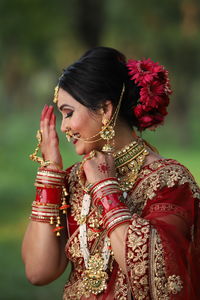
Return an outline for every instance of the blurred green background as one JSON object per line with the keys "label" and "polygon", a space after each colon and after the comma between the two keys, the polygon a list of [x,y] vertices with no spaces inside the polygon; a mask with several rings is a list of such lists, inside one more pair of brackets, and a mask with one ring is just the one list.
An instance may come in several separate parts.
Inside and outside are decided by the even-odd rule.
{"label": "blurred green background", "polygon": [[[44,104],[52,102],[53,90],[61,73],[62,69],[77,59],[88,49],[94,46],[102,45],[116,48],[121,51],[129,58],[138,58],[149,57],[165,65],[169,70],[174,92],[171,98],[169,113],[164,126],[153,132],[147,132],[143,136],[160,150],[163,156],[177,159],[188,167],[200,184],[200,160],[199,156],[200,142],[200,53],[200,5],[198,0],[164,0],[160,2],[153,0],[134,1],[106,0],[73,0],[69,1],[35,0],[0,0],[0,53],[1,57],[0,92],[1,96],[0,123],[1,142],[0,153],[0,191],[1,199],[0,222],[0,291],[2,300],[47,300],[61,299],[63,286],[67,276],[67,272],[55,282],[47,286],[41,287],[34,287],[26,280],[20,252],[21,243],[28,219],[35,192],[33,186],[37,165],[28,159],[28,155],[33,152],[36,143],[35,134],[39,124],[39,117]],[[78,159],[71,146],[67,144],[64,136],[59,133],[61,149],[66,167],[73,163]],[[60,119],[58,114],[58,131],[60,124]]]}

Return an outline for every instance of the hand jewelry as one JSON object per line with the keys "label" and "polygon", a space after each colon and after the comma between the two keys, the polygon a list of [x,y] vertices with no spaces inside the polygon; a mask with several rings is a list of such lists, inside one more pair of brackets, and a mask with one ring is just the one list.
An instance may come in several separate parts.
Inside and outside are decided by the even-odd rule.
{"label": "hand jewelry", "polygon": [[55,162],[49,160],[45,161],[42,157],[37,156],[38,151],[39,151],[42,140],[42,130],[37,130],[36,137],[38,141],[38,143],[35,150],[33,154],[29,155],[30,160],[32,160],[39,163],[42,166],[40,167],[45,167],[50,165],[54,165],[55,166],[59,169],[62,169],[60,165]]}
{"label": "hand jewelry", "polygon": [[88,190],[83,183],[82,176],[83,178],[83,166],[86,161],[92,159],[94,156],[95,158],[96,152],[97,151],[93,150],[88,154],[90,155],[86,156],[80,164],[80,166],[77,172],[77,176],[80,184],[83,190],[87,193],[88,193]]}

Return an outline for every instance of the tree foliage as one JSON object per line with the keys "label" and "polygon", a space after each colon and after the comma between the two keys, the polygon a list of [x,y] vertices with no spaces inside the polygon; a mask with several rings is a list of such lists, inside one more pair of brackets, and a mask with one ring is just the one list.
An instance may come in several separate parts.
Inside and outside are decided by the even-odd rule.
{"label": "tree foliage", "polygon": [[5,101],[4,108],[8,107],[11,103],[15,106],[24,105],[30,105],[34,99],[41,96],[45,98],[49,96],[51,87],[61,69],[73,61],[88,48],[98,45],[104,45],[115,47],[123,52],[129,57],[150,57],[166,65],[171,72],[173,81],[176,91],[174,95],[176,99],[176,116],[184,124],[187,134],[190,130],[188,121],[191,103],[195,102],[194,96],[194,89],[199,78],[200,57],[199,53],[200,39],[199,31],[200,27],[200,5],[198,0],[164,0],[160,2],[153,0],[134,1],[130,0],[123,1],[119,0],[73,0],[69,1],[37,0],[15,0],[11,1],[1,0],[0,5],[0,32],[1,40],[0,47],[2,75],[0,79],[0,89]]}

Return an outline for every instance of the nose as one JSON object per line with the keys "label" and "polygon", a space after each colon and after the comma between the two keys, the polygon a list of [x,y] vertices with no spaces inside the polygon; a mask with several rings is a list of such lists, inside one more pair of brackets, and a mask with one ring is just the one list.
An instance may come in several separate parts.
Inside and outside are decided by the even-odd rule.
{"label": "nose", "polygon": [[67,127],[66,125],[66,121],[63,117],[61,124],[61,131],[64,132],[65,132]]}

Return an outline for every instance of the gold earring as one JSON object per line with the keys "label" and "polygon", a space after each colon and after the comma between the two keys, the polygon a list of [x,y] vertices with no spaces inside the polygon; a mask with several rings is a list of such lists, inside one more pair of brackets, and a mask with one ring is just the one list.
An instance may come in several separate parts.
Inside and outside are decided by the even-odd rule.
{"label": "gold earring", "polygon": [[100,135],[102,139],[106,140],[106,144],[103,146],[102,151],[105,152],[113,152],[114,150],[114,140],[111,144],[111,142],[115,135],[115,132],[113,126],[111,124],[110,120],[109,120],[104,116],[102,120],[102,124],[103,124]]}

